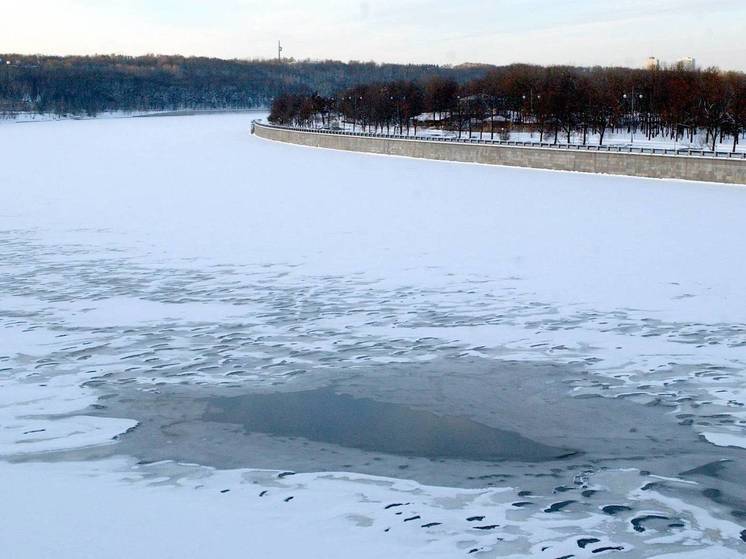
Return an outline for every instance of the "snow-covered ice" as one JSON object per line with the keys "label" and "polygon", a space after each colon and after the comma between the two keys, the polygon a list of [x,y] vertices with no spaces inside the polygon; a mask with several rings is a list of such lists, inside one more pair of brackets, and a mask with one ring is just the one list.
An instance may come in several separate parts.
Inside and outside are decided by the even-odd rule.
{"label": "snow-covered ice", "polygon": [[[742,454],[746,445],[746,307],[743,296],[746,191],[740,187],[480,166],[317,150],[264,141],[248,135],[250,115],[12,123],[0,128],[0,545],[12,557],[241,556],[316,557],[503,557],[737,557],[746,549]],[[291,391],[327,386],[351,394],[477,420],[551,446],[571,445],[584,453],[559,464],[474,464],[402,459],[309,442],[325,461],[304,462],[299,441],[250,440],[238,428],[199,421],[207,398],[244,392]],[[220,458],[222,440],[249,449]],[[656,457],[624,453],[628,449],[659,449]],[[252,448],[270,451],[251,459]]]}

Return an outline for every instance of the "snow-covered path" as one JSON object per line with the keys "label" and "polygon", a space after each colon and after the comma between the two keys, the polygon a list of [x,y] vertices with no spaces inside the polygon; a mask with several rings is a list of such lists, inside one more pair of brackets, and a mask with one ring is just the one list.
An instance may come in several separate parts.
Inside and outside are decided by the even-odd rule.
{"label": "snow-covered path", "polygon": [[[430,374],[419,393],[403,378],[428,367],[452,371],[463,383],[490,383],[489,367],[471,367],[471,363],[552,365],[571,371],[566,393],[579,405],[599,396],[655,408],[671,425],[720,445],[746,448],[746,301],[743,295],[746,188],[490,167],[320,151],[251,138],[248,115],[209,116],[17,124],[0,127],[0,509],[0,548],[11,549],[10,557],[56,557],[205,556],[401,557],[503,556],[590,557],[597,548],[622,546],[628,558],[698,549],[707,557],[736,557],[746,546],[741,540],[743,504],[731,489],[739,485],[735,472],[665,481],[640,474],[630,460],[606,470],[575,462],[557,477],[556,485],[579,483],[569,496],[534,492],[535,508],[515,507],[525,482],[506,477],[484,489],[438,488],[359,474],[308,473],[281,477],[275,471],[215,470],[212,463],[137,465],[137,458],[115,456],[119,443],[112,440],[144,419],[110,412],[124,392],[167,398],[171,390],[282,390],[342,383],[349,392],[482,418],[493,412],[471,390],[455,395]],[[498,423],[551,446],[559,435],[557,431],[501,416]],[[672,524],[637,530],[631,519],[665,515]],[[615,503],[633,510],[610,514],[600,509]],[[719,490],[719,498],[701,500],[704,490]],[[482,530],[466,518],[485,516]],[[580,548],[582,538],[600,540]],[[551,506],[572,500],[555,513]]]}

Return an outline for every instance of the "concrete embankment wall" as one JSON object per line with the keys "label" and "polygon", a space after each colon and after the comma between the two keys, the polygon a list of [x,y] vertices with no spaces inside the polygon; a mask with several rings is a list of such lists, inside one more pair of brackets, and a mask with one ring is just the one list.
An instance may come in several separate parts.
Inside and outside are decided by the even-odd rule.
{"label": "concrete embankment wall", "polygon": [[253,130],[257,136],[267,139],[296,144],[323,148],[441,160],[545,169],[634,176],[656,178],[668,178],[738,184],[746,184],[746,159],[718,159],[705,157],[569,150],[515,146],[474,144],[328,134],[280,128],[255,123]]}

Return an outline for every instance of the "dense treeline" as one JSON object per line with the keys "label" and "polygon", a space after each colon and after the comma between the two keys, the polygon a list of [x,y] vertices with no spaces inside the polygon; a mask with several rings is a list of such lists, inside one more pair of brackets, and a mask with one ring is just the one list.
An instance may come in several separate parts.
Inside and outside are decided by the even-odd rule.
{"label": "dense treeline", "polygon": [[24,111],[44,113],[93,115],[106,111],[120,110],[125,111],[244,108],[265,107],[281,92],[300,93],[315,91],[323,95],[360,83],[395,80],[417,80],[428,75],[441,75],[462,82],[483,75],[487,68],[478,66],[444,67],[428,65],[403,65],[326,61],[315,62],[307,61],[249,61],[173,56],[149,56],[137,57],[115,56],[70,57],[7,55],[0,54],[0,114]]}
{"label": "dense treeline", "polygon": [[447,77],[433,76],[417,81],[399,80],[360,85],[340,90],[333,95],[285,93],[274,100],[270,117],[272,122],[299,125],[340,125],[342,121],[371,131],[395,131],[409,134],[423,120],[445,129],[461,132],[508,136],[511,129],[537,131],[540,141],[570,141],[574,138],[585,145],[593,134],[602,145],[606,132],[624,130],[644,134],[647,139],[660,138],[691,141],[701,132],[710,148],[730,137],[734,151],[741,135],[746,131],[746,74],[709,69],[701,71],[678,68],[647,70],[612,68],[542,67],[525,64],[490,69],[486,74],[461,84]]}

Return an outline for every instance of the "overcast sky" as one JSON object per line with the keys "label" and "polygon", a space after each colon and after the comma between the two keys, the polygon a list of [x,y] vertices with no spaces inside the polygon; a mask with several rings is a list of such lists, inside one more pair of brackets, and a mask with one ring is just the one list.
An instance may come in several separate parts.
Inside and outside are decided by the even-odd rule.
{"label": "overcast sky", "polygon": [[0,52],[67,54],[119,53],[130,54],[158,53],[213,56],[227,58],[262,58],[276,56],[276,42],[281,38],[287,56],[301,58],[456,64],[464,62],[605,65],[639,66],[650,54],[667,61],[693,55],[699,65],[746,70],[746,0],[257,0],[36,0],[33,4],[0,0]]}

